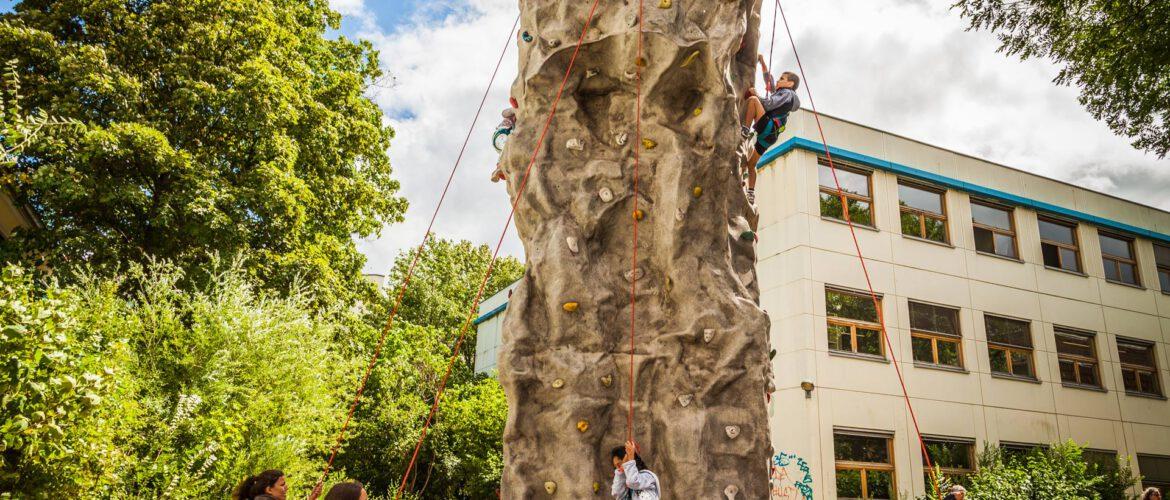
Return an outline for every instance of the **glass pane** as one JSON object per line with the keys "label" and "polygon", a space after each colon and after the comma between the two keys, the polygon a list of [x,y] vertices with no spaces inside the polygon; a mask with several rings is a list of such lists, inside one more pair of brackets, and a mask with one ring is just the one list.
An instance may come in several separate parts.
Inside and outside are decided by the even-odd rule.
{"label": "glass pane", "polygon": [[832,317],[845,318],[869,322],[878,323],[877,313],[872,297],[851,294],[826,289],[826,315]]}
{"label": "glass pane", "polygon": [[901,206],[907,206],[921,210],[939,214],[943,214],[942,205],[942,194],[922,189],[917,187],[904,184],[899,184],[899,201]]}
{"label": "glass pane", "polygon": [[820,212],[822,216],[834,218],[843,220],[844,218],[841,200],[839,196],[823,192],[820,192]]}
{"label": "glass pane", "polygon": [[1032,369],[1031,357],[1029,353],[1011,352],[1012,372],[1015,375],[1021,376],[1034,377]]}
{"label": "glass pane", "polygon": [[1157,264],[1163,266],[1170,267],[1170,247],[1165,246],[1156,244],[1154,246],[1155,255]]}
{"label": "glass pane", "polygon": [[1095,358],[1093,346],[1093,338],[1089,336],[1080,335],[1062,332],[1057,332],[1055,339],[1058,353],[1076,355]]}
{"label": "glass pane", "polygon": [[1154,368],[1152,347],[1145,345],[1137,345],[1129,343],[1124,343],[1119,341],[1118,346],[1119,360],[1123,363]]}
{"label": "glass pane", "polygon": [[1097,378],[1096,368],[1096,364],[1084,363],[1077,363],[1079,372],[1081,379],[1081,383],[1088,385],[1099,386],[1100,384]]}
{"label": "glass pane", "polygon": [[868,329],[858,328],[856,333],[857,339],[858,352],[864,354],[879,356],[883,356],[882,347],[882,340],[880,331]]}
{"label": "glass pane", "polygon": [[1072,249],[1061,248],[1060,251],[1061,260],[1062,260],[1061,266],[1068,271],[1081,272],[1078,253]]}
{"label": "glass pane", "polygon": [[939,364],[944,365],[958,367],[962,366],[959,347],[957,342],[938,340],[937,345]]}
{"label": "glass pane", "polygon": [[852,352],[852,341],[850,328],[845,326],[830,324],[828,326],[828,348],[832,350]]}
{"label": "glass pane", "polygon": [[[1142,475],[1145,476],[1143,480],[1144,485],[1148,486],[1148,483],[1170,484],[1170,457],[1163,457],[1139,454],[1137,457],[1138,465]],[[1163,490],[1164,494],[1168,490]]]}
{"label": "glass pane", "polygon": [[999,349],[989,348],[990,367],[992,372],[1001,373],[1009,373],[1007,357],[1007,352]]}
{"label": "glass pane", "polygon": [[927,363],[934,363],[932,344],[931,339],[919,337],[912,337],[912,348],[913,358],[915,361]]}
{"label": "glass pane", "polygon": [[1076,363],[1070,360],[1063,359],[1059,361],[1061,380],[1067,383],[1077,383],[1076,374]]}
{"label": "glass pane", "polygon": [[1132,253],[1129,241],[1121,239],[1104,234],[1099,235],[1102,252],[1105,254],[1132,260]]}
{"label": "glass pane", "polygon": [[1156,376],[1153,372],[1148,372],[1142,371],[1137,374],[1138,378],[1141,383],[1142,391],[1149,394],[1161,394],[1160,388]]}
{"label": "glass pane", "polygon": [[[836,173],[837,181],[839,181],[841,191],[869,197],[869,177],[864,175],[840,168],[836,168]],[[819,168],[818,176],[820,185],[835,191],[837,187],[833,177],[832,169],[829,166],[821,164]]]}
{"label": "glass pane", "polygon": [[1109,259],[1103,259],[1103,264],[1105,273],[1105,277],[1109,280],[1116,281],[1120,281],[1120,276],[1116,262]]}
{"label": "glass pane", "polygon": [[1159,270],[1159,278],[1161,290],[1166,292],[1170,292],[1170,270]]}
{"label": "glass pane", "polygon": [[839,461],[845,461],[875,463],[885,464],[889,463],[887,444],[887,438],[838,434],[834,435],[835,458]]}
{"label": "glass pane", "polygon": [[996,254],[1007,257],[1013,258],[1017,257],[1015,246],[1015,239],[1013,236],[996,233],[994,236],[995,240]]}
{"label": "glass pane", "polygon": [[1012,231],[1011,216],[1009,211],[976,203],[972,203],[973,220],[981,224],[1010,231]]}
{"label": "glass pane", "polygon": [[1139,389],[1137,378],[1137,373],[1132,369],[1123,368],[1122,371],[1124,387],[1127,391],[1138,391]]}
{"label": "glass pane", "polygon": [[959,335],[958,310],[946,307],[914,302],[909,302],[911,329],[954,335]]}
{"label": "glass pane", "polygon": [[976,250],[981,252],[990,253],[995,253],[994,233],[989,230],[977,227],[974,230],[974,237]]}
{"label": "glass pane", "polygon": [[1032,340],[1030,334],[1030,324],[1025,321],[1011,319],[987,315],[985,318],[987,335],[988,341],[1023,347],[1032,347]]}
{"label": "glass pane", "polygon": [[927,217],[925,223],[925,230],[927,231],[924,238],[943,243],[947,243],[948,241],[945,221]]}
{"label": "glass pane", "polygon": [[1118,263],[1118,267],[1120,274],[1120,281],[1124,283],[1132,284],[1136,285],[1138,282],[1136,276],[1136,270],[1134,265],[1127,263]]}
{"label": "glass pane", "polygon": [[1052,241],[1071,245],[1075,245],[1075,240],[1072,226],[1071,227],[1041,219],[1039,221],[1039,229],[1042,240]]}
{"label": "glass pane", "polygon": [[848,199],[850,220],[855,223],[864,225],[873,226],[871,206],[868,202]]}
{"label": "glass pane", "polygon": [[892,474],[888,471],[884,471],[866,470],[866,478],[868,498],[873,499],[892,499],[891,492],[893,491],[892,482]]}
{"label": "glass pane", "polygon": [[1051,267],[1061,268],[1060,255],[1060,248],[1054,245],[1046,243],[1042,243],[1042,252],[1044,265]]}
{"label": "glass pane", "polygon": [[861,483],[861,471],[857,470],[836,470],[837,499],[858,499],[862,498]]}
{"label": "glass pane", "polygon": [[959,469],[973,469],[972,456],[973,445],[968,443],[959,443],[943,441],[934,441],[926,440],[926,447],[930,455],[931,460],[934,465],[942,468]]}
{"label": "glass pane", "polygon": [[901,212],[901,228],[902,234],[913,236],[921,236],[920,216],[918,214],[907,212]]}

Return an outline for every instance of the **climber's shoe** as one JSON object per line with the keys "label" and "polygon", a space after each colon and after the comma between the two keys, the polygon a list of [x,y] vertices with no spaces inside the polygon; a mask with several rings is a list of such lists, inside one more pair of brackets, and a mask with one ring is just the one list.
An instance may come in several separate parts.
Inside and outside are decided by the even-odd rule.
{"label": "climber's shoe", "polygon": [[740,133],[744,140],[750,139],[754,135],[755,131],[752,127],[741,125]]}

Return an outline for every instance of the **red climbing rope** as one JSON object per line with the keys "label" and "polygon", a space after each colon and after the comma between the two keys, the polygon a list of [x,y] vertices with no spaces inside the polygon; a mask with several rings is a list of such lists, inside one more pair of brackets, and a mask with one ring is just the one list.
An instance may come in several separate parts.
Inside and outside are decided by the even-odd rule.
{"label": "red climbing rope", "polygon": [[[767,67],[770,73],[773,71],[773,59],[775,44],[775,39],[777,24],[776,26],[777,17],[777,13],[774,8],[774,14],[773,19],[771,36],[768,61]],[[773,75],[776,73],[772,73]]]}
{"label": "red climbing rope", "polygon": [[457,360],[468,329],[477,313],[478,307],[490,278],[507,233],[527,185],[531,173],[553,120],[558,106],[586,35],[590,27],[600,0],[594,0],[561,82],[542,130],[518,187],[505,224],[494,250],[486,272],[479,286],[478,291],[454,345],[447,369],[439,384],[433,403],[397,492],[395,499],[400,499],[433,419],[439,407],[446,384]]}
{"label": "red climbing rope", "polygon": [[634,419],[635,376],[636,288],[638,263],[637,259],[638,233],[639,179],[638,174],[642,144],[641,114],[642,94],[642,70],[646,62],[643,58],[643,0],[639,1],[636,71],[636,141],[634,149],[633,180],[633,204],[634,210],[631,261],[630,300],[630,352],[629,403],[627,421],[627,441],[634,441],[633,425]]}
{"label": "red climbing rope", "polygon": [[[934,486],[934,490],[938,491],[938,480],[924,440],[921,433],[918,422],[893,345],[887,332],[880,301],[874,289],[865,259],[857,236],[855,228],[847,209],[844,213],[866,282],[868,290],[877,312],[882,336],[886,345],[899,380],[904,399],[923,453],[924,460]],[[837,190],[839,194],[843,192],[837,176],[837,172],[821,121],[820,116],[817,110],[809,82],[805,74],[798,51],[780,0],[775,0],[777,10],[784,23],[793,51],[810,104],[812,111]]]}
{"label": "red climbing rope", "polygon": [[502,50],[460,150],[444,187],[421,242],[416,250],[403,281],[399,287],[395,302],[380,336],[374,353],[359,384],[353,401],[350,406],[345,420],[340,430],[318,484],[321,485],[327,478],[355,411],[359,403],[371,373],[381,353],[388,334],[391,330],[398,311],[415,270],[434,227],[435,222],[472,136],[476,124],[481,114],[520,19],[518,14],[509,32],[509,36]]}

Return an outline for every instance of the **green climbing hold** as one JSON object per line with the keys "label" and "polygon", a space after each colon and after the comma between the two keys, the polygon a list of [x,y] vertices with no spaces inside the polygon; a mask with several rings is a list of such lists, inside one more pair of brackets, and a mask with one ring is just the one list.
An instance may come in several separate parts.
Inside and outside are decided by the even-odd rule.
{"label": "green climbing hold", "polygon": [[521,35],[521,39],[525,42],[529,43],[533,41],[534,37],[527,32],[528,31],[524,31]]}
{"label": "green climbing hold", "polygon": [[756,237],[755,231],[747,230],[740,234],[740,239],[746,241],[753,241]]}

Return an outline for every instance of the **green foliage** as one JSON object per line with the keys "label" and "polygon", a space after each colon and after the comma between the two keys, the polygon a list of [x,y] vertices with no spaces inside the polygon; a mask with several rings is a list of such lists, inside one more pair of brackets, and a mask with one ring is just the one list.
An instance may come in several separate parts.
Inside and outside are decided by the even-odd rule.
{"label": "green foliage", "polygon": [[[74,120],[69,120],[51,116],[39,109],[27,113],[23,108],[20,78],[17,70],[18,60],[8,60],[4,68],[2,89],[0,89],[0,165],[7,167],[14,166],[29,144],[39,136],[42,130],[79,124]],[[4,179],[5,185],[14,179]]]}
{"label": "green foliage", "polygon": [[1105,467],[1091,463],[1084,458],[1082,448],[1071,441],[1048,447],[1039,447],[1024,455],[1007,455],[998,447],[989,446],[980,454],[978,471],[967,479],[968,498],[973,500],[1094,499],[1129,499],[1128,490],[1136,480],[1127,464],[1118,463],[1116,468]]}
{"label": "green foliage", "polygon": [[399,197],[386,152],[392,134],[376,105],[363,95],[368,84],[381,75],[372,45],[330,35],[340,20],[325,1],[241,0],[196,0],[176,2],[109,0],[25,0],[0,17],[0,60],[17,59],[27,106],[78,124],[42,132],[29,142],[0,175],[19,203],[32,208],[42,223],[0,246],[4,260],[43,258],[49,266],[64,271],[69,263],[85,262],[98,275],[112,276],[126,264],[164,259],[187,271],[188,279],[203,278],[193,271],[209,264],[210,255],[244,255],[247,272],[262,279],[266,287],[288,292],[298,280],[309,287],[316,305],[370,298],[373,289],[360,275],[364,260],[352,241],[353,235],[368,236],[402,217],[406,202]]}
{"label": "green foliage", "polygon": [[1170,3],[1156,0],[1131,1],[1093,0],[1064,1],[1060,0],[957,0],[954,6],[973,28],[996,31],[1002,43],[1000,51],[1023,58],[1046,57],[1062,66],[1056,80],[1058,84],[1080,87],[1080,101],[1095,118],[1105,121],[1114,132],[1132,138],[1134,146],[1164,158],[1170,151]]}

